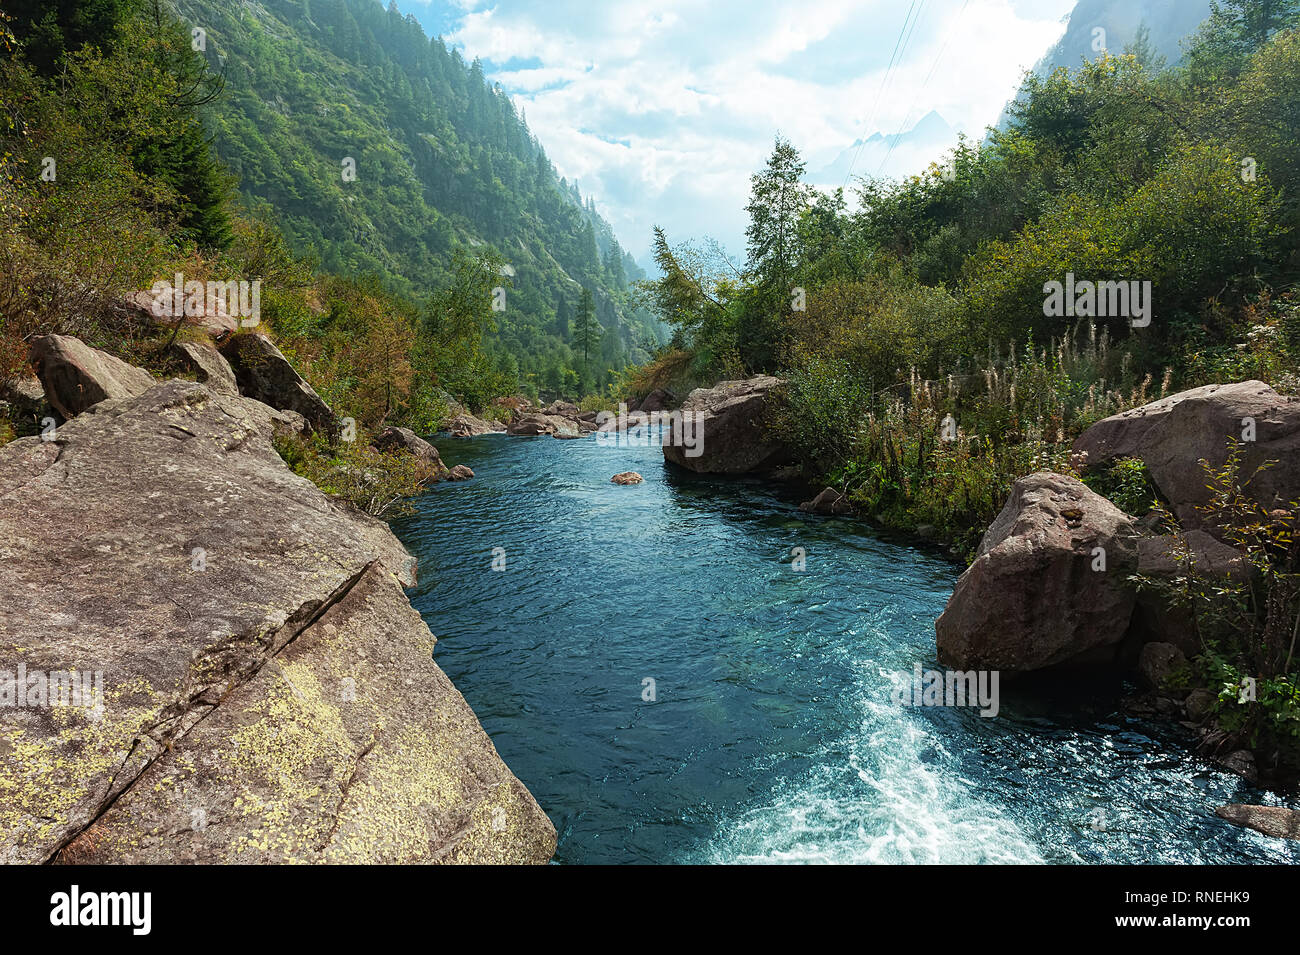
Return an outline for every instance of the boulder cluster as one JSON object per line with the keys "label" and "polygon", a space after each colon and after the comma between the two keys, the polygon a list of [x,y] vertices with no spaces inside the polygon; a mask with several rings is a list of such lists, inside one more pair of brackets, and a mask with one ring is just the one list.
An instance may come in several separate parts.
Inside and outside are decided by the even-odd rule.
{"label": "boulder cluster", "polygon": [[[1250,573],[1247,559],[1228,542],[1203,508],[1210,497],[1206,469],[1224,466],[1234,442],[1241,451],[1245,489],[1265,511],[1289,510],[1300,497],[1300,399],[1281,396],[1261,381],[1196,388],[1100,421],[1079,436],[1072,448],[1085,473],[1101,470],[1124,458],[1139,459],[1182,528],[1179,533],[1158,534],[1074,477],[1044,471],[1018,479],[1003,510],[984,535],[973,563],[962,576],[936,628],[940,661],[956,668],[996,668],[1012,673],[1088,663],[1137,662],[1144,644],[1156,641],[1189,656],[1197,650],[1178,610],[1155,594],[1138,594],[1130,577],[1158,580],[1178,577],[1189,559],[1200,573],[1229,581]],[[1255,471],[1269,460],[1275,465]]]}
{"label": "boulder cluster", "polygon": [[[188,340],[175,346],[196,378],[164,381],[72,338],[48,335],[30,349],[35,378],[6,383],[2,398],[57,425],[0,447],[0,825],[0,857],[9,862],[121,863],[442,862],[542,863],[555,851],[555,827],[500,758],[470,707],[433,660],[434,637],[403,591],[415,583],[415,562],[384,523],[330,497],[286,466],[271,443],[277,433],[337,432],[341,423],[267,337],[226,331],[222,343]],[[441,464],[437,450],[407,429],[389,428],[375,437],[375,446]]]}
{"label": "boulder cluster", "polygon": [[[1212,585],[1238,583],[1252,575],[1252,565],[1206,508],[1211,496],[1207,469],[1223,468],[1235,446],[1240,457],[1243,488],[1259,511],[1281,516],[1292,514],[1300,498],[1300,399],[1282,396],[1260,381],[1189,390],[1098,422],[1080,436],[1071,450],[1085,476],[1127,459],[1141,460],[1161,499],[1177,522],[1178,530],[1161,532],[1155,520],[1134,518],[1072,476],[1043,472],[1018,479],[1004,508],[984,535],[973,563],[960,577],[936,628],[939,662],[955,669],[999,669],[1004,675],[1088,667],[1135,672],[1152,692],[1154,710],[1201,725],[1215,702],[1211,691],[1182,689],[1168,681],[1201,649],[1187,609],[1173,600],[1161,583],[1173,583],[1191,571]],[[1246,749],[1219,756],[1223,765],[1253,781],[1258,777],[1253,754]],[[1208,744],[1223,733],[1208,726],[1199,727]],[[1138,588],[1138,579],[1157,585]]]}

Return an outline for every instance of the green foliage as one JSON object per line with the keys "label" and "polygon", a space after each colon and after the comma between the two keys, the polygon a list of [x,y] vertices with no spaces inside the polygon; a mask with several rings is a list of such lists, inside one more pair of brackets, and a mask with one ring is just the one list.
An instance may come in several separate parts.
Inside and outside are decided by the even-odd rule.
{"label": "green foliage", "polygon": [[584,285],[574,324],[572,336],[573,347],[582,354],[582,374],[584,380],[590,380],[590,361],[592,355],[601,344],[602,330],[596,316],[592,293]]}
{"label": "green foliage", "polygon": [[[966,289],[964,303],[970,325],[986,335],[1001,338],[1027,327],[1042,338],[1059,332],[1060,319],[1043,316],[1045,282],[1064,282],[1067,273],[1100,281],[1151,281],[1154,324],[1159,329],[1177,328],[1177,320],[1195,312],[1208,297],[1228,291],[1256,291],[1256,275],[1267,266],[1269,245],[1282,233],[1275,194],[1261,181],[1243,183],[1238,157],[1210,147],[1190,147],[1176,151],[1151,177],[1122,202],[1110,203],[1075,195],[1061,198],[1058,208],[1027,226],[1010,241],[993,240],[968,261],[964,282]],[[1111,322],[1114,333],[1122,332],[1126,316]]]}
{"label": "green foliage", "polygon": [[279,436],[274,439],[275,448],[291,470],[313,482],[325,492],[348,501],[367,513],[377,516],[401,514],[410,511],[409,500],[439,476],[437,468],[406,452],[382,452],[372,449],[364,432],[358,432],[357,441],[332,444],[318,434],[310,438]]}
{"label": "green foliage", "polygon": [[51,75],[58,70],[66,55],[77,51],[87,44],[110,50],[118,37],[119,28],[143,7],[143,0],[27,0],[6,0],[5,6],[11,19],[15,36],[23,44],[28,61],[42,74]]}
{"label": "green foliage", "polygon": [[1199,86],[1217,86],[1230,82],[1237,77],[1254,51],[1262,46],[1279,31],[1295,25],[1300,18],[1300,3],[1295,0],[1215,0],[1211,7],[1211,13],[1188,44],[1187,69],[1190,78]]}
{"label": "green foliage", "polygon": [[113,342],[133,335],[113,314],[110,306],[124,292],[148,286],[176,254],[175,239],[168,236],[178,196],[168,183],[143,173],[131,157],[157,128],[189,120],[190,114],[158,92],[163,82],[147,62],[138,65],[121,46],[107,54],[89,46],[65,58],[58,81],[41,77],[20,57],[0,58],[0,156],[5,160],[0,171],[0,375],[10,375],[25,365],[26,341],[38,330],[82,335],[96,342]]}
{"label": "green foliage", "polygon": [[[1004,130],[991,130],[978,146],[963,139],[943,161],[904,181],[862,180],[855,211],[840,192],[810,195],[798,180],[803,166],[791,145],[779,139],[768,165],[752,179],[748,261],[742,270],[708,248],[674,245],[657,229],[655,247],[662,278],[641,285],[647,302],[675,331],[672,349],[626,380],[636,394],[651,384],[769,371],[791,381],[772,424],[811,470],[846,488],[862,509],[895,526],[929,525],[966,547],[996,513],[1014,478],[1046,465],[1068,470],[1071,439],[1094,422],[1172,391],[1214,381],[1261,378],[1284,392],[1300,392],[1300,326],[1294,294],[1300,278],[1300,159],[1300,37],[1294,0],[1232,0],[1220,4],[1189,52],[1188,65],[1167,70],[1142,34],[1127,54],[1027,78]],[[1069,273],[1078,281],[1150,283],[1150,325],[1133,327],[1134,315],[1050,315],[1047,282],[1066,283]],[[1135,514],[1149,510],[1155,493],[1140,466],[1126,462],[1090,480]],[[959,437],[944,441],[937,431],[950,415]]]}
{"label": "green foliage", "polygon": [[[176,0],[182,18],[207,29],[209,64],[224,73],[227,91],[209,107],[217,153],[238,178],[240,191],[251,207],[272,209],[293,250],[318,257],[321,267],[335,274],[377,276],[391,293],[418,301],[461,282],[456,252],[474,259],[497,258],[513,277],[504,307],[484,329],[480,351],[460,376],[467,386],[453,390],[469,399],[471,374],[506,382],[501,393],[539,389],[578,395],[578,371],[589,363],[593,387],[603,388],[626,364],[647,360],[663,338],[661,326],[633,300],[629,286],[641,273],[577,185],[560,178],[506,93],[486,81],[481,65],[425,36],[415,19],[368,0],[271,0],[252,8],[217,0]],[[571,337],[570,323],[584,287],[590,289],[598,323],[609,331],[584,363],[581,345]],[[344,178],[344,160],[355,162],[355,179]]]}
{"label": "green foliage", "polygon": [[[1156,581],[1136,576],[1137,585],[1157,591],[1187,614],[1191,630],[1203,649],[1197,657],[1193,682],[1216,692],[1215,718],[1220,729],[1229,733],[1228,742],[1274,753],[1277,761],[1300,769],[1300,656],[1296,655],[1300,636],[1300,543],[1295,535],[1300,516],[1300,501],[1270,510],[1259,503],[1248,490],[1258,473],[1280,463],[1270,460],[1247,474],[1242,447],[1230,438],[1225,462],[1216,467],[1202,461],[1211,498],[1199,508],[1204,523],[1245,557],[1245,571],[1230,578],[1198,565],[1171,515],[1161,514],[1181,543],[1174,555],[1180,570],[1172,580]],[[1245,677],[1254,682],[1254,700],[1250,697]]]}
{"label": "green foliage", "polygon": [[839,481],[854,504],[887,526],[914,531],[928,524],[934,537],[948,542],[963,556],[971,559],[984,529],[1000,511],[1016,477],[1040,470],[1068,470],[1068,448],[1037,431],[1023,435],[1015,432],[1003,440],[967,433],[942,413],[945,398],[919,384],[911,402],[898,400],[867,416],[857,438],[851,460],[831,477]]}
{"label": "green foliage", "polygon": [[809,356],[788,374],[787,386],[773,412],[772,428],[802,461],[823,472],[844,465],[853,447],[853,443],[863,408],[869,406],[870,395],[864,382],[851,365],[842,359]]}
{"label": "green foliage", "polygon": [[740,358],[747,367],[761,368],[770,365],[776,357],[780,341],[779,318],[789,310],[800,237],[800,224],[810,200],[810,189],[800,181],[806,167],[794,147],[778,135],[765,169],[751,178],[751,194],[746,209],[750,220],[746,231],[748,284],[744,292],[746,320],[739,324],[737,343]]}
{"label": "green foliage", "polygon": [[[1227,732],[1235,744],[1248,743],[1251,747],[1274,751],[1280,760],[1295,766],[1300,763],[1300,673],[1259,679],[1211,649],[1196,660],[1204,685],[1217,692],[1212,712],[1216,726]],[[1253,699],[1242,692],[1252,678],[1255,682]]]}
{"label": "green foliage", "polygon": [[1084,476],[1083,482],[1096,492],[1109,500],[1123,511],[1134,516],[1145,515],[1158,505],[1158,492],[1151,480],[1145,464],[1141,460],[1133,458],[1121,458],[1101,472],[1093,471]]}

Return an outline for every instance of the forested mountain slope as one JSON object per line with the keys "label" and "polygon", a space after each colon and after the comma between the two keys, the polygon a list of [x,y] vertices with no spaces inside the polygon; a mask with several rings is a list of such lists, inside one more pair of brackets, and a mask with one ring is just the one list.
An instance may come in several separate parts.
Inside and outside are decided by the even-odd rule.
{"label": "forested mountain slope", "polygon": [[[235,175],[247,201],[268,207],[296,250],[317,252],[322,269],[339,274],[378,274],[393,290],[418,296],[447,284],[453,249],[491,247],[501,253],[510,287],[485,347],[502,365],[545,391],[595,389],[629,361],[645,361],[660,329],[654,318],[630,305],[627,286],[642,273],[577,186],[560,178],[506,94],[486,82],[480,63],[467,63],[439,39],[426,37],[417,21],[373,0],[270,0],[232,4],[223,0],[181,0],[176,6],[184,22],[202,29],[209,66],[224,73],[226,86],[210,115],[216,152]],[[575,341],[583,287],[590,290],[602,329],[587,361]]]}

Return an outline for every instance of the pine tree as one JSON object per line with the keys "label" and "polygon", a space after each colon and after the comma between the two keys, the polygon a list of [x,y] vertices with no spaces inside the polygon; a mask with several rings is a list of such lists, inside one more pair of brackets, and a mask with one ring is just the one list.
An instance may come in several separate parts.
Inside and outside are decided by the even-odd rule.
{"label": "pine tree", "polygon": [[599,347],[603,330],[596,316],[593,297],[590,289],[584,286],[574,324],[573,344],[576,349],[581,349],[583,358],[585,376],[589,369],[590,354]]}
{"label": "pine tree", "polygon": [[94,45],[107,54],[120,38],[119,27],[142,9],[142,0],[16,0],[5,0],[4,7],[11,17],[15,36],[22,43],[27,60],[43,75],[53,75],[64,55],[76,51],[86,44]]}
{"label": "pine tree", "polygon": [[793,144],[778,135],[765,169],[751,178],[751,196],[746,208],[750,218],[746,233],[749,271],[754,282],[749,304],[748,320],[741,328],[740,346],[743,360],[755,369],[768,367],[774,359],[776,318],[790,300],[797,247],[799,218],[808,205],[809,190],[801,181],[805,166]]}

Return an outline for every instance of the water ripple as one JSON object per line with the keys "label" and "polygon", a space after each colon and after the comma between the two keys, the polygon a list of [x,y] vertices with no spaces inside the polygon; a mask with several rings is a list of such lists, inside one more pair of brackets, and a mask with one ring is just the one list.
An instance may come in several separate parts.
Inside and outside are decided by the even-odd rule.
{"label": "water ripple", "polygon": [[[500,753],[558,827],[560,862],[1169,863],[1299,861],[1296,846],[1233,827],[1212,816],[1214,807],[1230,801],[1279,801],[1197,761],[1170,728],[1124,718],[1104,699],[1062,715],[1059,703],[1004,692],[1000,717],[986,720],[970,710],[910,708],[894,702],[894,688],[911,680],[913,664],[933,662],[935,620],[959,570],[941,557],[842,520],[803,516],[788,497],[757,482],[709,480],[667,471],[655,448],[607,448],[585,441],[489,437],[437,441],[447,463],[472,466],[476,480],[434,486],[394,528],[421,563],[421,582],[411,597],[439,639],[435,656],[477,712]],[[626,469],[643,473],[645,484],[618,488],[608,478]],[[795,571],[793,548],[802,548],[807,569]],[[646,680],[654,680],[655,701],[642,699]],[[505,571],[491,569],[503,549]]]}

